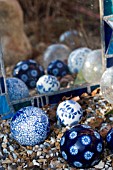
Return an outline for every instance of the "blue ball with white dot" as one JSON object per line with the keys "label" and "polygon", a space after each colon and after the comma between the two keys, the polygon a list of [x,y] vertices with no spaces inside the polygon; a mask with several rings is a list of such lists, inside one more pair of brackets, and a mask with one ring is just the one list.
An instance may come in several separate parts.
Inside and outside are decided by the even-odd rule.
{"label": "blue ball with white dot", "polygon": [[108,132],[106,138],[107,145],[109,149],[113,152],[113,128],[111,128]]}
{"label": "blue ball with white dot", "polygon": [[27,146],[34,146],[34,145],[42,143],[47,137],[49,133],[50,129],[50,124],[49,119],[47,115],[42,109],[35,107],[31,106],[27,106],[27,107],[22,108],[18,111],[16,113],[13,117],[10,124],[11,133],[14,140],[15,139],[20,145]]}
{"label": "blue ball with white dot", "polygon": [[18,78],[22,80],[28,87],[28,88],[32,89],[36,87],[36,83],[39,78],[40,77],[45,74],[44,71],[43,67],[34,60],[30,59],[29,60],[21,61],[17,63],[13,70],[13,76]]}
{"label": "blue ball with white dot", "polygon": [[89,168],[94,166],[99,163],[100,159],[101,161],[101,156],[103,152],[104,148],[103,140],[99,133],[91,128],[90,126],[82,124],[79,124],[70,129],[65,132],[60,141],[60,148],[62,157],[72,166],[78,168]]}
{"label": "blue ball with white dot", "polygon": [[21,100],[21,99],[29,97],[29,90],[25,83],[21,80],[17,78],[13,77],[10,77],[6,79],[6,84],[7,88],[10,101]]}
{"label": "blue ball with white dot", "polygon": [[67,74],[69,74],[69,70],[67,64],[66,65],[63,61],[59,60],[54,60],[50,62],[47,68],[47,73],[51,75],[53,75],[57,77],[62,77],[66,75]]}

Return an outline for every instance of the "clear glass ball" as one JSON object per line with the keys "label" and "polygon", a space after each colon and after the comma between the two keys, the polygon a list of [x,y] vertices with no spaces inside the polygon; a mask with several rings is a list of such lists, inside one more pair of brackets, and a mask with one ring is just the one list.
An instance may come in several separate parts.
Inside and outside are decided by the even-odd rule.
{"label": "clear glass ball", "polygon": [[75,30],[69,30],[65,32],[60,35],[59,40],[61,43],[65,44],[71,48],[73,50],[76,48],[80,47],[81,45],[82,47],[83,41],[83,37],[82,39],[81,33]]}
{"label": "clear glass ball", "polygon": [[49,46],[48,47],[45,51],[43,57],[45,70],[51,61],[59,59],[59,60],[63,61],[67,61],[69,55],[71,51],[69,47],[63,44],[53,44]]}
{"label": "clear glass ball", "polygon": [[104,68],[102,58],[102,51],[99,49],[95,50],[94,50],[90,52],[89,52],[86,58],[83,66],[82,71],[84,78],[86,81],[86,82],[91,83],[100,83],[100,81]]}
{"label": "clear glass ball", "polygon": [[101,78],[100,85],[101,91],[103,96],[106,100],[112,104],[113,104],[113,67],[109,67],[111,68],[107,68],[103,74]]}

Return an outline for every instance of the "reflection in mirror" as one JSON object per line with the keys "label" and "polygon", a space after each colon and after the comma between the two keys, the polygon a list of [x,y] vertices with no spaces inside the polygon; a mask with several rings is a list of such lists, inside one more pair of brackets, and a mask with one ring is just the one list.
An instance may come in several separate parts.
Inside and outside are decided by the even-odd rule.
{"label": "reflection in mirror", "polygon": [[[23,40],[24,44],[24,48],[30,46],[29,54],[24,52],[22,53],[21,45],[13,48],[13,44],[6,48],[6,40],[3,35],[3,44],[6,54],[8,50],[10,54],[12,54],[12,59],[8,60],[5,59],[7,82],[8,91],[10,94],[10,87],[11,89],[11,95],[16,94],[18,100],[19,99],[28,97],[28,89],[30,92],[30,97],[39,94],[45,94],[52,93],[56,91],[63,90],[68,88],[81,86],[87,83],[92,83],[97,84],[102,73],[98,70],[102,70],[102,58],[101,51],[96,49],[101,49],[100,36],[100,22],[99,5],[98,1],[92,0],[88,0],[84,2],[84,0],[76,0],[76,4],[74,0],[70,1],[66,0],[57,1],[51,1],[47,0],[46,2],[30,1],[25,1],[19,0],[19,3],[24,15],[24,28],[23,32],[27,35],[26,40]],[[16,78],[21,79],[27,86],[23,86]],[[19,82],[19,89],[15,88]],[[9,80],[10,77],[16,77],[15,78]],[[13,60],[13,56],[17,57]],[[13,51],[15,48],[17,52]],[[11,49],[13,53],[10,53]],[[98,59],[96,59],[94,63],[94,58]],[[32,51],[30,48],[32,46]],[[20,51],[18,51],[20,47]]]}

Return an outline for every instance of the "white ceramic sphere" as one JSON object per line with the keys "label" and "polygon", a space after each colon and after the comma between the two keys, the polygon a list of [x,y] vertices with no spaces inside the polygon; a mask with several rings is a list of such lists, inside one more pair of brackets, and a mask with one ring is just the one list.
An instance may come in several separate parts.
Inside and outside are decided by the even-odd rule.
{"label": "white ceramic sphere", "polygon": [[59,90],[60,87],[60,83],[55,76],[49,75],[45,75],[41,77],[40,77],[36,84],[36,88],[38,93],[41,94],[54,92]]}
{"label": "white ceramic sphere", "polygon": [[92,50],[86,47],[82,47],[80,48],[79,48],[71,52],[68,59],[68,66],[71,73],[77,73],[82,69],[86,56],[86,55]]}
{"label": "white ceramic sphere", "polygon": [[85,61],[84,60],[84,64],[82,70],[83,75],[85,80],[89,83],[100,83],[100,80],[104,69],[103,65],[102,56],[102,50],[100,49],[96,49],[98,50],[94,50],[88,53],[88,54]]}
{"label": "white ceramic sphere", "polygon": [[79,103],[72,100],[66,100],[62,102],[58,105],[57,110],[56,112],[59,123],[64,125],[67,126],[71,126],[75,125],[79,123],[83,115],[83,112],[81,107]]}
{"label": "white ceramic sphere", "polygon": [[103,74],[100,81],[100,86],[102,94],[105,99],[112,104],[113,104],[113,67],[109,67],[111,68],[107,68]]}
{"label": "white ceramic sphere", "polygon": [[71,52],[69,47],[63,44],[53,44],[49,46],[48,46],[43,55],[44,65],[45,69],[46,69],[50,62],[54,60],[59,60],[63,61],[67,60],[70,53]]}

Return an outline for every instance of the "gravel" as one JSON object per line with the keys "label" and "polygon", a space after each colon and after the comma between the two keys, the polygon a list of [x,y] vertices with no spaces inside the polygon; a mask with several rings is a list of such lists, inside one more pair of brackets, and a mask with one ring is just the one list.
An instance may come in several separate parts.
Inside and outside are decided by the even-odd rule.
{"label": "gravel", "polygon": [[[70,167],[65,161],[62,157],[60,151],[60,139],[65,131],[70,127],[62,127],[58,125],[55,115],[55,108],[47,107],[47,106],[42,109],[46,110],[47,108],[47,113],[50,118],[51,125],[51,129],[50,134],[46,140],[42,143],[39,145],[35,145],[34,147],[28,146],[27,147],[21,146],[15,141],[12,138],[10,132],[10,120],[0,120],[0,170],[42,170],[76,170],[76,168]],[[105,137],[108,131],[113,125],[112,126],[113,119],[112,112],[109,112],[112,110],[112,106],[104,99],[102,97],[98,89],[91,94],[90,95],[86,94],[79,96],[79,98],[73,98],[73,100],[78,100],[82,107],[84,112],[84,116],[80,123],[84,123],[89,125],[94,129],[98,130],[101,134],[105,143],[105,147],[104,152],[102,156],[102,158],[98,165],[94,167],[87,169],[90,170],[100,170],[98,169],[107,170],[112,170],[113,164],[113,155],[106,146]]]}

